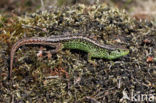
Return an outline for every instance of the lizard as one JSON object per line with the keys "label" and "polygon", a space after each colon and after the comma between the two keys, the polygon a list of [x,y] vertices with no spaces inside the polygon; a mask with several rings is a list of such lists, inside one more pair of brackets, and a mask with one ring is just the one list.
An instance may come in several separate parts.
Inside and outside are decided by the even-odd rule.
{"label": "lizard", "polygon": [[25,38],[18,41],[12,46],[10,54],[10,64],[9,73],[8,77],[10,78],[12,74],[12,70],[13,66],[14,58],[15,53],[18,48],[24,45],[45,45],[53,47],[56,49],[52,50],[52,53],[56,53],[61,50],[64,49],[75,49],[83,51],[88,53],[88,62],[95,64],[93,63],[95,62],[90,59],[95,58],[102,58],[111,60],[119,58],[128,54],[129,54],[129,50],[124,48],[120,48],[114,47],[110,45],[102,44],[96,42],[96,41],[84,36],[80,35],[71,35],[73,36],[59,35],[61,36],[44,37],[35,37]]}

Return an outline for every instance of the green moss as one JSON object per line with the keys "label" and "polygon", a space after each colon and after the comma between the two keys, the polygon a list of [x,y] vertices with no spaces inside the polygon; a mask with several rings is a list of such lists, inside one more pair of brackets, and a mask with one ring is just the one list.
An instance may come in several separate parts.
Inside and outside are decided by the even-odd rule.
{"label": "green moss", "polygon": [[[154,63],[148,64],[145,59],[149,55],[156,55],[155,52],[156,33],[155,28],[150,21],[142,21],[142,22],[135,20],[127,15],[124,11],[120,11],[116,8],[110,7],[104,4],[87,6],[81,4],[70,7],[48,11],[39,11],[34,13],[19,17],[18,16],[8,17],[1,21],[2,25],[0,29],[0,73],[0,86],[3,88],[0,88],[2,101],[12,101],[10,96],[14,97],[15,102],[25,101],[36,102],[90,102],[94,101],[105,102],[119,102],[121,98],[123,90],[132,91],[130,90],[140,91],[144,94],[148,93],[152,94],[155,89],[152,79],[154,79],[154,72],[155,65]],[[49,59],[46,52],[52,48],[44,47],[40,48],[40,46],[24,46],[16,52],[15,61],[12,80],[8,82],[3,80],[6,80],[8,67],[9,53],[10,49],[15,42],[24,37],[47,37],[55,35],[62,35],[73,34],[78,33],[91,38],[103,44],[109,44],[117,46],[127,47],[130,51],[130,54],[126,57],[112,61],[101,59],[94,59],[97,64],[96,67],[87,62],[87,55],[80,51],[65,50],[53,55]],[[48,76],[58,76],[58,78],[52,79],[47,79]],[[151,42],[147,44],[143,41],[148,38]],[[119,79],[122,84],[120,88],[116,88],[119,84]],[[37,56],[39,51],[43,52],[42,56]]]}

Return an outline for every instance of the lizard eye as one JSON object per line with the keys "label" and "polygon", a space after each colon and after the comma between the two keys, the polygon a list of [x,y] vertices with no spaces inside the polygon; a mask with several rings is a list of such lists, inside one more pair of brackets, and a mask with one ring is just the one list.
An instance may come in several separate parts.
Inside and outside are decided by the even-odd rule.
{"label": "lizard eye", "polygon": [[118,53],[122,51],[119,49],[116,50]]}

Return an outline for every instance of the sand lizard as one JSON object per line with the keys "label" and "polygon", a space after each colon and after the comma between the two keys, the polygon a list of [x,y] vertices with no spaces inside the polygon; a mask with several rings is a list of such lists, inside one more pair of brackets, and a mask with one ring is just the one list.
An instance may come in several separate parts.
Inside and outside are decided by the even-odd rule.
{"label": "sand lizard", "polygon": [[14,59],[14,55],[16,51],[20,46],[25,45],[32,45],[32,44],[36,45],[37,44],[42,45],[46,45],[57,48],[51,51],[53,52],[54,54],[60,50],[65,49],[74,49],[81,50],[88,53],[88,61],[92,63],[91,57],[92,58],[102,58],[111,60],[114,59],[119,58],[119,57],[127,55],[129,52],[129,50],[127,49],[120,48],[109,46],[111,45],[104,45],[100,44],[89,38],[84,36],[78,35],[67,36],[59,35],[61,36],[47,37],[37,37],[25,38],[20,40],[13,45],[11,50],[10,57],[10,62],[9,75],[9,79],[11,76],[13,65]]}

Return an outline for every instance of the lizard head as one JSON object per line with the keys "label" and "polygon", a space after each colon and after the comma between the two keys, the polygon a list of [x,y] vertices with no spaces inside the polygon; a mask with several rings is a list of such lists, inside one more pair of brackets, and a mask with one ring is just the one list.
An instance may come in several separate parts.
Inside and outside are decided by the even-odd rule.
{"label": "lizard head", "polygon": [[126,55],[130,52],[129,51],[128,49],[118,49],[116,50],[110,51],[109,54],[108,59],[115,59]]}

